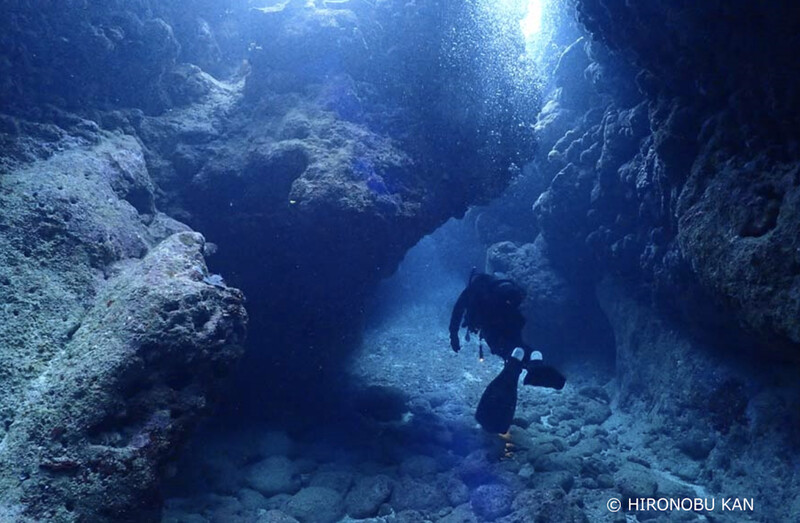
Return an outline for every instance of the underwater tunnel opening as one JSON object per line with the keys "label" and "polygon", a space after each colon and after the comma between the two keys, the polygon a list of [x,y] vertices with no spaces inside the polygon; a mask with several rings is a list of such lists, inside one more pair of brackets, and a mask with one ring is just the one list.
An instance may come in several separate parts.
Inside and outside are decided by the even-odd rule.
{"label": "underwater tunnel opening", "polygon": [[[521,339],[554,364],[570,366],[580,373],[588,368],[609,375],[613,373],[615,356],[614,336],[608,320],[598,305],[594,285],[570,280],[548,256],[546,242],[537,234],[531,236],[524,219],[508,221],[508,209],[517,209],[508,194],[485,206],[472,208],[463,219],[452,219],[410,249],[394,275],[381,283],[372,300],[366,322],[366,330],[392,329],[392,322],[406,322],[417,331],[417,344],[427,346],[429,351],[437,351],[443,358],[451,354],[448,331],[454,305],[474,274],[487,273],[499,280],[509,280],[520,287],[525,296],[520,308],[525,321]],[[489,358],[489,347],[474,334],[467,340],[461,340],[468,357],[479,358],[479,347]]]}

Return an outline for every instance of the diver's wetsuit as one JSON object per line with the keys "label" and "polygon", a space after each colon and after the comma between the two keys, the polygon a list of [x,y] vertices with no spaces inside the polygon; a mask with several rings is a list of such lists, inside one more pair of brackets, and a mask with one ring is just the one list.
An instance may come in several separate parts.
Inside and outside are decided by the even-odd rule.
{"label": "diver's wetsuit", "polygon": [[487,274],[472,275],[469,284],[459,297],[453,309],[449,327],[451,347],[456,352],[460,351],[459,330],[463,325],[470,332],[478,334],[481,339],[486,341],[492,353],[498,355],[507,361],[515,347],[521,347],[525,352],[525,362],[533,350],[522,341],[522,333],[525,320],[519,309],[524,296],[523,290],[511,280],[499,279]]}
{"label": "diver's wetsuit", "polygon": [[[475,415],[476,419],[485,430],[497,433],[506,433],[510,427],[516,409],[518,380],[523,368],[528,370],[523,384],[556,389],[564,388],[565,378],[556,369],[543,364],[541,360],[531,361],[532,348],[523,342],[522,335],[525,319],[519,309],[524,297],[524,291],[511,280],[499,279],[487,274],[473,274],[466,289],[461,293],[452,311],[449,327],[451,347],[456,352],[460,351],[459,331],[462,326],[466,327],[468,332],[477,333],[481,339],[486,341],[492,353],[501,356],[505,362],[503,370],[487,387],[480,400]],[[525,352],[521,360],[511,357],[515,348],[520,348]]]}

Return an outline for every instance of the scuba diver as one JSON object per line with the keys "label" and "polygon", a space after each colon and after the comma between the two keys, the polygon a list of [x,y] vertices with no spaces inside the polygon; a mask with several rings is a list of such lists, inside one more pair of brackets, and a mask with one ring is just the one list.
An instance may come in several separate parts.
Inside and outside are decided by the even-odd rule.
{"label": "scuba diver", "polygon": [[460,350],[459,331],[462,326],[467,329],[465,339],[469,341],[471,332],[479,335],[479,358],[483,360],[483,341],[485,340],[492,354],[500,356],[505,362],[503,370],[486,388],[478,405],[475,418],[486,431],[506,434],[511,424],[516,408],[518,379],[523,369],[528,370],[523,384],[561,390],[566,380],[562,374],[554,368],[543,364],[542,359],[532,359],[534,350],[522,340],[522,331],[525,324],[525,319],[519,309],[525,295],[524,291],[511,280],[498,278],[488,274],[479,274],[473,269],[468,285],[460,295],[452,311],[449,328],[451,347],[457,354]]}

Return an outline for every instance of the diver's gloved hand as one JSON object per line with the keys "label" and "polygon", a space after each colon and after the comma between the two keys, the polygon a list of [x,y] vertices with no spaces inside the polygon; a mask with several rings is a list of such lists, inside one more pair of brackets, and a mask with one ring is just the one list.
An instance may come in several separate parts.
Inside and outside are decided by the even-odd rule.
{"label": "diver's gloved hand", "polygon": [[457,334],[453,335],[451,334],[450,338],[450,342],[452,350],[457,353],[461,350],[459,339]]}

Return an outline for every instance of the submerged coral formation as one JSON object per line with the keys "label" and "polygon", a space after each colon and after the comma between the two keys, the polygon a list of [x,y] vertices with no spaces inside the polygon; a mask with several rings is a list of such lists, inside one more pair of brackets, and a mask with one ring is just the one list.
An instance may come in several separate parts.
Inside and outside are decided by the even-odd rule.
{"label": "submerged coral formation", "polygon": [[[149,161],[168,208],[220,244],[217,267],[248,293],[255,339],[270,340],[271,346],[259,345],[247,355],[251,382],[262,382],[264,374],[277,373],[268,380],[283,380],[287,373],[313,395],[320,381],[335,380],[358,335],[364,304],[380,278],[392,274],[405,252],[422,237],[451,217],[463,214],[469,204],[495,196],[532,153],[530,127],[535,116],[536,98],[526,82],[532,80],[520,38],[497,39],[494,34],[515,21],[490,16],[479,6],[425,6],[400,2],[370,3],[354,2],[334,8],[315,7],[302,2],[290,2],[282,7],[248,13],[252,45],[246,78],[234,87],[211,86],[209,95],[200,102],[167,115],[144,117],[136,131],[148,149]],[[460,24],[476,34],[451,36],[451,24]],[[487,57],[475,51],[480,45],[498,55]],[[262,409],[242,398],[242,408]],[[287,316],[303,318],[295,322],[280,321]]]}
{"label": "submerged coral formation", "polygon": [[153,206],[154,185],[148,176],[141,147],[132,138],[95,131],[84,134],[92,144],[66,145],[46,159],[23,162],[0,178],[2,206],[2,256],[0,264],[4,318],[1,327],[3,370],[1,405],[4,420],[0,456],[2,467],[0,504],[23,507],[26,519],[59,521],[75,519],[133,521],[159,513],[158,480],[170,455],[209,406],[218,383],[241,353],[246,319],[241,292],[204,283],[203,237],[159,212]]}

